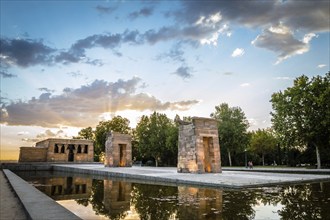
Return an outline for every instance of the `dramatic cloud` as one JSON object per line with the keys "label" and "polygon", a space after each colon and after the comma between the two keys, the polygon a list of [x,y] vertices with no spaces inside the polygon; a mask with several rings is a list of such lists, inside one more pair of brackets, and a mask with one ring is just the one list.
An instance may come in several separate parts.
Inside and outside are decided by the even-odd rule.
{"label": "dramatic cloud", "polygon": [[[239,25],[248,27],[261,28],[266,29],[255,41],[255,45],[272,51],[279,54],[277,63],[296,54],[301,54],[309,51],[309,40],[316,35],[312,33],[329,31],[330,27],[329,18],[329,12],[330,2],[321,0],[309,1],[301,1],[288,0],[284,1],[209,1],[206,3],[202,1],[182,1],[183,6],[181,11],[169,12],[166,15],[174,17],[177,22],[186,28],[181,28],[165,27],[156,32],[151,32],[149,38],[150,43],[159,40],[168,40],[175,37],[185,38],[191,40],[199,40],[201,44],[210,44],[217,45],[219,34],[231,35],[228,25]],[[280,23],[282,27],[286,27],[293,32],[284,34],[274,32],[267,28],[278,26]],[[306,34],[304,40],[297,40],[293,33],[298,30]]]}
{"label": "dramatic cloud", "polygon": [[47,64],[51,63],[51,55],[55,50],[45,45],[44,45],[42,41],[38,41],[27,39],[0,39],[0,55],[1,67],[3,68],[12,66],[27,67],[39,64]]}
{"label": "dramatic cloud", "polygon": [[141,81],[139,78],[135,77],[129,80],[119,80],[116,82],[107,82],[103,80],[95,80],[92,84],[83,86],[77,89],[65,88],[61,95],[55,96],[48,92],[41,94],[39,98],[33,98],[26,102],[20,101],[1,106],[1,123],[5,123],[11,125],[36,125],[46,127],[54,127],[60,125],[83,127],[96,125],[98,121],[98,117],[105,112],[115,113],[116,111],[129,110],[136,110],[140,111],[147,110],[187,110],[193,105],[199,102],[195,100],[191,100],[178,102],[162,102],[155,97],[144,93],[136,93],[136,89],[138,88]]}
{"label": "dramatic cloud", "polygon": [[276,63],[277,64],[290,57],[296,55],[306,53],[309,49],[309,43],[312,38],[317,36],[313,33],[306,34],[302,40],[298,40],[294,38],[292,31],[287,27],[281,24],[274,27],[273,26],[267,29],[253,41],[252,40],[252,44],[258,47],[267,49],[272,51],[278,54],[278,59]]}
{"label": "dramatic cloud", "polygon": [[155,10],[151,7],[144,7],[146,8],[142,8],[141,10],[133,12],[129,14],[129,18],[133,20],[139,17],[148,17],[152,15],[153,14],[153,10]]}
{"label": "dramatic cloud", "polygon": [[193,77],[192,76],[191,71],[193,70],[190,67],[182,66],[178,68],[173,74],[177,75],[182,78],[184,79],[189,78]]}
{"label": "dramatic cloud", "polygon": [[206,3],[203,1],[182,1],[183,9],[177,12],[169,14],[175,17],[178,22],[182,22],[192,24],[199,20],[202,17],[206,17],[210,15],[214,15],[220,12],[223,22],[225,22],[243,25],[250,27],[266,27],[277,24],[281,22],[286,26],[294,30],[301,29],[310,32],[329,31],[329,8],[330,4],[329,1],[318,0],[312,1],[304,1],[287,0],[283,1],[209,1]]}
{"label": "dramatic cloud", "polygon": [[232,53],[231,56],[234,57],[238,57],[243,56],[245,52],[244,49],[240,48],[236,48]]}
{"label": "dramatic cloud", "polygon": [[156,31],[157,30],[150,30],[143,34],[145,40],[151,44],[157,43],[161,41],[177,40],[195,43],[196,42],[203,44],[208,44],[217,45],[218,38],[220,34],[228,34],[228,27],[226,24],[222,24],[221,19],[221,15],[218,13],[215,14],[212,14],[206,17],[201,17],[192,24],[184,25],[180,24],[182,25],[165,26]]}

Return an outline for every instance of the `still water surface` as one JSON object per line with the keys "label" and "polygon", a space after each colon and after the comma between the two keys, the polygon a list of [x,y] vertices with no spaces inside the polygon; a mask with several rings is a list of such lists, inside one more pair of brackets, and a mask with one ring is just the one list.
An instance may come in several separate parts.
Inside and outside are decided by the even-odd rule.
{"label": "still water surface", "polygon": [[323,182],[308,184],[291,185],[234,190],[230,189],[199,188],[187,186],[181,186],[155,185],[125,181],[118,179],[59,172],[15,172],[21,177],[32,184],[41,191],[83,219],[148,219],[152,220],[185,219],[189,220],[198,219],[276,219],[330,219],[330,182]]}

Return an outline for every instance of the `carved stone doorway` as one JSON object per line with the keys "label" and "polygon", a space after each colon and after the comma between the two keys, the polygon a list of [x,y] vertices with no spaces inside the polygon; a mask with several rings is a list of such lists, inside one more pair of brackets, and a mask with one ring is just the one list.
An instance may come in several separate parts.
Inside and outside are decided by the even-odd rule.
{"label": "carved stone doorway", "polygon": [[71,144],[69,144],[67,149],[69,150],[68,156],[68,160],[69,162],[73,162],[74,160],[74,154],[75,146]]}
{"label": "carved stone doorway", "polygon": [[119,144],[120,156],[120,166],[126,166],[126,144]]}

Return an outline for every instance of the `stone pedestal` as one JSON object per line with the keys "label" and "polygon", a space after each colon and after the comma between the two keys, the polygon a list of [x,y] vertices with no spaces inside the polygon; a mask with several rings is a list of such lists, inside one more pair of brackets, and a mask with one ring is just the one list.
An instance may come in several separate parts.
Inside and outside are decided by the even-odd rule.
{"label": "stone pedestal", "polygon": [[105,158],[104,165],[107,167],[131,167],[132,165],[132,151],[131,140],[131,136],[127,134],[123,134],[116,132],[109,132],[107,136],[107,140],[105,144]]}
{"label": "stone pedestal", "polygon": [[189,124],[185,123],[180,124],[179,129],[179,137],[178,162],[177,171],[184,173],[221,173],[221,166],[220,147],[219,143],[217,121],[214,119],[208,118],[192,117],[192,123]]}

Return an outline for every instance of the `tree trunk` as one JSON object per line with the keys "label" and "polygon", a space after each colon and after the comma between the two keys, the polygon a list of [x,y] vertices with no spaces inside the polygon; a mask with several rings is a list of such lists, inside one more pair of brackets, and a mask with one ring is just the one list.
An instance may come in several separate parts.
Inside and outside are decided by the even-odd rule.
{"label": "tree trunk", "polygon": [[265,166],[264,157],[264,153],[262,153],[262,160],[263,166]]}
{"label": "tree trunk", "polygon": [[155,164],[157,168],[158,166],[158,160],[159,159],[155,158]]}
{"label": "tree trunk", "polygon": [[231,156],[230,151],[231,150],[227,150],[229,162],[229,165],[232,166]]}
{"label": "tree trunk", "polygon": [[317,164],[317,169],[321,169],[321,162],[319,150],[317,145],[315,143],[314,145],[316,149]]}

